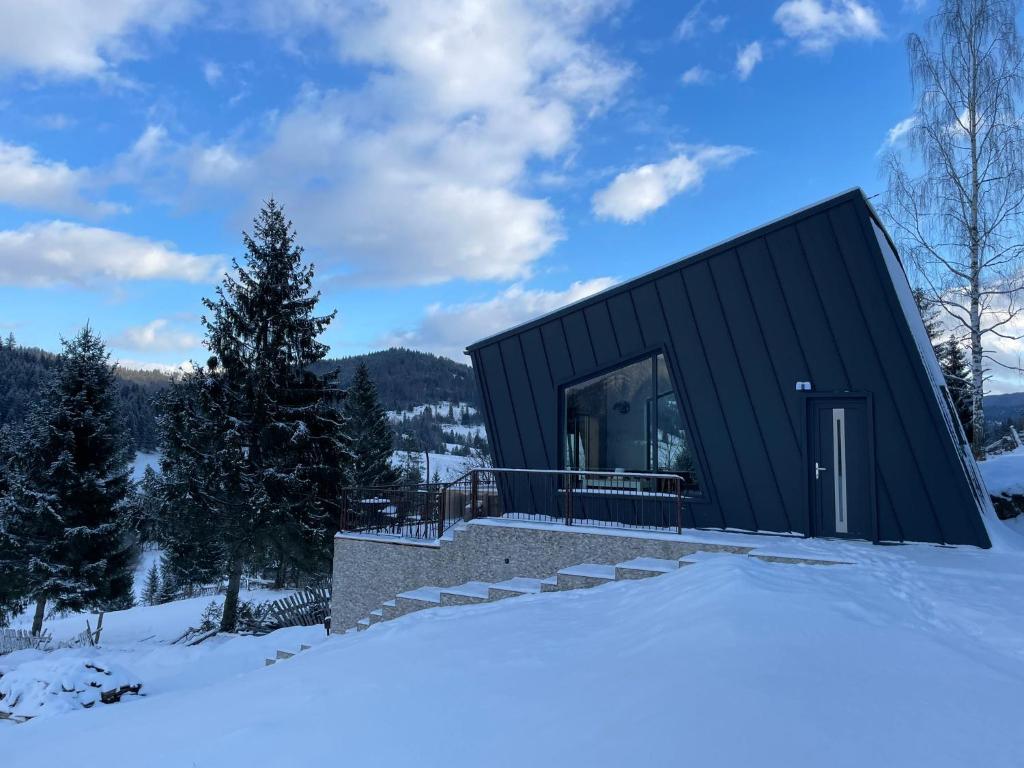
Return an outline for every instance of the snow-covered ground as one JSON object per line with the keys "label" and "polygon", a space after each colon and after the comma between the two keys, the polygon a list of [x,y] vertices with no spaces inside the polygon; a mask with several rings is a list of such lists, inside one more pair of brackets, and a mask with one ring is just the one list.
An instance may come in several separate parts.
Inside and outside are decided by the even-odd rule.
{"label": "snow-covered ground", "polygon": [[[426,477],[427,469],[423,453],[418,453],[421,471],[425,480],[433,477],[436,469],[442,481],[448,481],[456,479],[467,471],[473,464],[468,457],[446,454],[430,453],[429,473],[430,477]],[[407,452],[403,451],[396,451],[392,457],[392,466],[401,467],[405,465]]]}
{"label": "snow-covered ground", "polygon": [[[1024,689],[1024,537],[1016,548],[875,547],[865,543],[779,541],[788,551],[823,552],[855,564],[823,567],[770,564],[734,555],[702,555],[696,565],[650,580],[413,614],[357,634],[337,636],[284,663],[260,669],[263,655],[306,639],[305,630],[215,641],[191,649],[141,642],[123,652],[150,696],[3,728],[3,764],[44,767],[82,763],[94,749],[108,765],[186,766],[371,765],[394,766],[724,766],[1020,766],[1024,755],[1024,731],[1019,726],[1020,691]],[[142,611],[184,611],[176,604]],[[128,638],[112,626],[111,642]],[[147,634],[140,617],[133,634]]]}
{"label": "snow-covered ground", "polygon": [[[192,598],[155,606],[143,606],[105,614],[100,646],[96,648],[66,648],[48,652],[28,650],[0,656],[0,680],[8,673],[22,668],[40,676],[48,674],[67,675],[77,662],[80,667],[89,661],[118,671],[120,677],[143,683],[143,696],[136,701],[154,701],[172,692],[194,691],[263,667],[265,658],[274,656],[278,649],[296,651],[301,643],[314,645],[326,639],[323,627],[298,627],[279,631],[263,637],[239,636],[218,636],[194,647],[175,643],[189,627],[198,626],[203,612],[212,601],[222,602],[223,596]],[[98,617],[94,614],[76,614],[49,620],[43,625],[57,643],[71,639],[86,629],[86,621],[95,630]],[[67,700],[57,696],[49,707],[45,706],[31,726],[51,717],[73,723],[76,713],[66,713]],[[242,599],[259,601],[277,599],[291,592],[242,591]],[[8,721],[0,719],[0,743],[19,734]],[[3,758],[1,765],[20,765],[19,761],[8,762]],[[98,709],[85,711],[91,715],[106,706],[97,704]],[[134,700],[126,699],[116,706],[130,705]],[[38,765],[57,765],[43,761]],[[28,617],[15,624],[24,624]]]}
{"label": "snow-covered ground", "polygon": [[989,492],[994,495],[1009,494],[1024,494],[1024,448],[1017,448],[1016,450],[1002,454],[990,456],[984,461],[977,463]]}
{"label": "snow-covered ground", "polygon": [[476,408],[464,403],[455,403],[448,401],[441,401],[436,403],[416,405],[412,408],[398,411],[386,411],[387,416],[393,421],[411,418],[421,415],[427,408],[431,408],[438,416],[447,416],[450,408],[456,421],[461,422],[462,410],[465,409],[468,415],[473,416],[477,413]]}
{"label": "snow-covered ground", "polygon": [[464,439],[478,437],[485,437],[486,433],[484,425],[480,424],[469,425],[457,424],[443,424],[440,428],[444,431],[458,436]]}

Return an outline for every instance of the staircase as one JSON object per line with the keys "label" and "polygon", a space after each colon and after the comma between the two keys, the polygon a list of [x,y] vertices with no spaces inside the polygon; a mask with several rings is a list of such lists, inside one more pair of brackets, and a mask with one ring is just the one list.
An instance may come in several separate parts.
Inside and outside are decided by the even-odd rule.
{"label": "staircase", "polygon": [[434,608],[485,603],[531,594],[593,588],[616,581],[635,580],[657,577],[695,564],[702,558],[724,556],[745,556],[769,563],[820,566],[846,565],[846,561],[813,559],[760,552],[749,547],[720,546],[713,549],[700,550],[676,559],[641,557],[625,561],[614,565],[586,563],[561,569],[553,576],[542,579],[518,577],[495,583],[472,581],[452,587],[427,586],[398,594],[394,599],[388,600],[346,632],[364,631],[376,624],[415,612]]}
{"label": "staircase", "polygon": [[662,575],[696,563],[687,557],[674,560],[650,558],[639,558],[614,565],[582,564],[565,568],[548,578],[536,579],[518,577],[495,583],[473,581],[453,587],[424,587],[399,594],[358,622],[355,629],[362,631],[376,624],[418,611],[440,607],[467,605],[498,601],[523,595],[591,588],[616,581],[643,579]]}

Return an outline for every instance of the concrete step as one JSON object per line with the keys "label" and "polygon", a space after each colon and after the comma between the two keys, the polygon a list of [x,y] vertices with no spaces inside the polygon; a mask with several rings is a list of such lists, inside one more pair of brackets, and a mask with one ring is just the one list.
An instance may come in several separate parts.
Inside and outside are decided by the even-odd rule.
{"label": "concrete step", "polygon": [[629,580],[650,578],[674,571],[679,569],[679,560],[674,560],[642,557],[617,564],[614,568],[616,580]]}
{"label": "concrete step", "polygon": [[371,625],[385,620],[384,614],[382,609],[377,609],[373,611],[372,610],[368,617]]}
{"label": "concrete step", "polygon": [[615,566],[609,565],[588,563],[569,567],[558,571],[557,578],[557,587],[559,591],[590,588],[602,585],[615,580]]}
{"label": "concrete step", "polygon": [[275,664],[277,660],[273,658],[265,658],[265,666],[271,666]]}
{"label": "concrete step", "polygon": [[295,654],[291,652],[280,649],[276,651],[276,660],[285,660],[293,657]]}
{"label": "concrete step", "polygon": [[370,623],[369,619],[362,619],[357,622],[356,627],[357,631],[363,631],[369,628],[371,624]]}
{"label": "concrete step", "polygon": [[313,647],[307,644],[300,644],[299,649],[300,652],[304,651],[309,650]]}
{"label": "concrete step", "polygon": [[490,584],[482,581],[471,581],[455,587],[443,588],[440,594],[440,602],[442,606],[453,606],[474,604],[486,602],[490,599],[489,594]]}
{"label": "concrete step", "polygon": [[396,598],[396,610],[397,616],[402,616],[416,611],[441,606],[441,589],[436,587],[422,587],[400,594]]}
{"label": "concrete step", "polygon": [[398,614],[399,616],[395,599],[384,602],[382,605],[382,610],[385,621],[397,618]]}
{"label": "concrete step", "polygon": [[[498,600],[528,594],[536,594],[542,591],[544,580],[520,577],[516,577],[490,586],[489,595],[491,600]],[[557,587],[557,581],[553,580],[552,584]]]}
{"label": "concrete step", "polygon": [[557,576],[551,576],[541,580],[541,592],[543,593],[559,591],[557,580]]}

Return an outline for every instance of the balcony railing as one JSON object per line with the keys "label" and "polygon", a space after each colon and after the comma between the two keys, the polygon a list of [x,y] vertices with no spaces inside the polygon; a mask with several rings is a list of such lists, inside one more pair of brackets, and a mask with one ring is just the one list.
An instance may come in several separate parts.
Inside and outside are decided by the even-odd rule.
{"label": "balcony railing", "polygon": [[678,475],[645,473],[483,468],[471,470],[453,482],[346,489],[342,501],[341,530],[428,540],[438,539],[456,522],[482,517],[497,517],[548,523],[680,532],[683,528],[686,479]]}

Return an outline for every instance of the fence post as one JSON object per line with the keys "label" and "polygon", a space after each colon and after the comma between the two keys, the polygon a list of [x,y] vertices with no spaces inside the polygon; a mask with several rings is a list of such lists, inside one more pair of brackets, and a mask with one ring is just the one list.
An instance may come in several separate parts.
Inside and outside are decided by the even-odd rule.
{"label": "fence post", "polygon": [[478,502],[478,473],[475,469],[471,471],[471,495],[470,514],[468,519],[473,519],[477,516]]}
{"label": "fence post", "polygon": [[679,478],[677,478],[675,483],[676,493],[676,522],[677,534],[681,534],[683,522],[682,517],[682,503],[681,482]]}
{"label": "fence post", "polygon": [[566,499],[565,508],[565,524],[568,526],[572,524],[572,483],[574,475],[570,474],[566,474],[565,476],[567,480]]}
{"label": "fence post", "polygon": [[438,526],[437,537],[439,538],[443,535],[445,528],[445,522],[446,492],[443,486],[437,493],[437,497],[439,509],[438,516]]}

